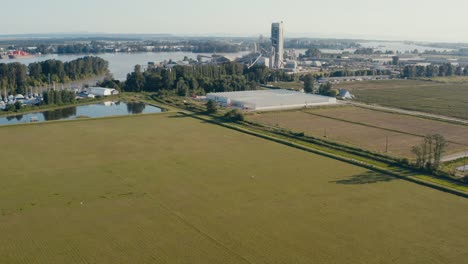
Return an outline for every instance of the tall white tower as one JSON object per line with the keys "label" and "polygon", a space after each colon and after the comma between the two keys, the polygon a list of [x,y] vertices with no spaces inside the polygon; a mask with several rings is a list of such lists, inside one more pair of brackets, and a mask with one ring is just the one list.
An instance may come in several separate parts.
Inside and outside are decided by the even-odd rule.
{"label": "tall white tower", "polygon": [[281,23],[272,23],[271,34],[272,48],[273,46],[274,52],[274,60],[272,63],[275,69],[276,68],[283,68],[284,42],[284,27],[283,22],[279,22]]}

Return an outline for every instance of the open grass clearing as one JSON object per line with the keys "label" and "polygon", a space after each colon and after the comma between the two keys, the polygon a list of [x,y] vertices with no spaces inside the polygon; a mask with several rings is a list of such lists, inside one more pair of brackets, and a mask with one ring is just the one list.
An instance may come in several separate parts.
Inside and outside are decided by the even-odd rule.
{"label": "open grass clearing", "polygon": [[303,89],[304,88],[304,84],[300,82],[271,82],[267,84],[274,86],[275,87],[276,87],[284,89],[295,90],[299,91]]}
{"label": "open grass clearing", "polygon": [[468,213],[468,200],[347,164],[189,118],[167,114],[4,127],[0,128],[0,135],[9,142],[0,153],[0,159],[13,165],[4,167],[1,174],[0,211],[0,262],[10,263],[292,263],[395,263],[461,263],[468,255],[466,245]]}

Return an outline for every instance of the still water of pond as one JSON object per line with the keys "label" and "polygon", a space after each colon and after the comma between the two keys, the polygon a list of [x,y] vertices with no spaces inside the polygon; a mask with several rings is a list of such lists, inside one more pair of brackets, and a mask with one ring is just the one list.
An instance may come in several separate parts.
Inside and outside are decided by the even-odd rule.
{"label": "still water of pond", "polygon": [[4,117],[0,117],[0,125],[6,125],[36,122],[40,122],[58,120],[68,120],[80,118],[93,118],[128,115],[139,114],[159,113],[163,110],[154,106],[153,106],[138,102],[103,102],[103,103],[69,107],[47,111]]}

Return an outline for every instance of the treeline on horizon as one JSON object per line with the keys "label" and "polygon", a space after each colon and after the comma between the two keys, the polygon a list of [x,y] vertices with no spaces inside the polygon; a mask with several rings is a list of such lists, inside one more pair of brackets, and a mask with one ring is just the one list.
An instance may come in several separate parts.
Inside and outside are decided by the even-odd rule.
{"label": "treeline on horizon", "polygon": [[103,75],[108,73],[108,62],[101,58],[97,57],[86,56],[69,62],[63,62],[59,60],[48,60],[40,62],[36,62],[25,65],[17,62],[11,63],[0,63],[0,92],[6,91],[9,94],[24,94],[27,90],[28,87],[39,87],[44,86],[50,82],[63,83],[74,81],[96,76]]}
{"label": "treeline on horizon", "polygon": [[191,95],[202,95],[212,92],[221,92],[236,91],[255,90],[259,84],[265,84],[269,81],[292,81],[298,76],[289,75],[281,71],[272,71],[267,67],[258,65],[251,68],[239,63],[232,62],[220,65],[196,65],[188,67],[182,66],[177,66],[171,69],[161,68],[153,68],[143,72],[140,66],[135,66],[134,72],[128,74],[125,82],[121,88],[127,92],[139,92],[143,91],[150,92],[159,92],[163,91],[172,92],[182,96]]}
{"label": "treeline on horizon", "polygon": [[[236,43],[227,41],[215,40],[180,40],[170,41],[162,40],[125,42],[112,44],[102,41],[94,40],[88,43],[73,43],[67,44],[63,43],[55,44],[45,44],[39,41],[35,42],[28,42],[21,45],[9,46],[8,49],[17,49],[26,51],[32,54],[96,54],[108,52],[113,52],[117,49],[121,52],[162,52],[181,51],[199,53],[236,53],[249,48],[248,43]],[[34,49],[30,49],[29,47],[35,47]]]}
{"label": "treeline on horizon", "polygon": [[402,77],[404,78],[427,77],[434,77],[457,76],[468,76],[468,65],[462,66],[461,65],[455,66],[450,63],[446,63],[441,65],[430,65],[424,66],[412,65],[408,65],[403,68]]}

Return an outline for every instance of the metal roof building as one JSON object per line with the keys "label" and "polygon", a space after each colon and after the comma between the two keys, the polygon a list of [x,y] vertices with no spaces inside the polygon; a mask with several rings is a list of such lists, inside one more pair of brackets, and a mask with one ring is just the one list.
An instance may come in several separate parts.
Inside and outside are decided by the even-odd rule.
{"label": "metal roof building", "polygon": [[120,93],[116,90],[116,89],[99,87],[89,87],[88,89],[87,87],[87,92],[96,96],[105,96],[116,95]]}
{"label": "metal roof building", "polygon": [[207,94],[207,99],[215,101],[226,107],[230,107],[239,108],[244,110],[257,111],[279,110],[286,109],[294,109],[312,106],[327,105],[336,104],[336,98],[310,94],[287,90],[280,89],[278,90],[259,90],[234,92],[212,93]]}

